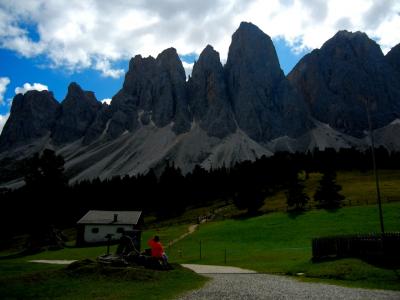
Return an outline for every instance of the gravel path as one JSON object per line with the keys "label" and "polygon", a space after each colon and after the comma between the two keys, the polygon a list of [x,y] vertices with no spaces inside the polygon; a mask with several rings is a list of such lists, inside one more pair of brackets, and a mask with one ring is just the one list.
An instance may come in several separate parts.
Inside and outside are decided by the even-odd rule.
{"label": "gravel path", "polygon": [[182,265],[191,269],[212,279],[201,289],[184,295],[178,300],[198,299],[211,300],[216,299],[220,300],[229,299],[242,299],[240,300],[253,299],[335,299],[400,299],[400,292],[379,290],[373,290],[354,288],[349,288],[318,283],[307,283],[298,281],[288,277],[264,274],[252,273],[252,271],[231,267],[227,267],[196,265]]}
{"label": "gravel path", "polygon": [[77,260],[31,260],[27,262],[39,263],[52,264],[68,265],[76,261]]}

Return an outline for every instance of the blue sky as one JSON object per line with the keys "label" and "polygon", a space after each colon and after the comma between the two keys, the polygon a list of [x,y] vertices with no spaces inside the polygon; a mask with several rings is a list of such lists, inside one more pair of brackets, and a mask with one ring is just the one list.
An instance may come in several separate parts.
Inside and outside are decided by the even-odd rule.
{"label": "blue sky", "polygon": [[181,56],[185,70],[190,71],[193,61],[206,45],[210,44],[219,52],[222,62],[226,60],[232,33],[237,29],[241,21],[247,21],[255,24],[273,39],[283,71],[287,74],[304,54],[319,47],[339,30],[362,31],[378,42],[384,53],[400,42],[400,1],[396,0],[204,0],[140,0],[134,1],[116,0],[112,1],[92,0],[16,0],[12,1],[0,0],[0,132],[8,116],[10,99],[14,98],[16,87],[20,92],[30,88],[46,88],[53,91],[57,100],[61,101],[65,96],[69,82],[75,81],[86,90],[93,90],[99,100],[112,97],[121,87],[130,58],[137,54],[155,56],[168,47],[175,47]]}

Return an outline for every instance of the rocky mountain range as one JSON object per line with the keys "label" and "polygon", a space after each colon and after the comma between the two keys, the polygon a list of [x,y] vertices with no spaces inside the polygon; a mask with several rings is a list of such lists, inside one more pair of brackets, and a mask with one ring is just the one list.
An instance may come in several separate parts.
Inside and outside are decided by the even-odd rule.
{"label": "rocky mountain range", "polygon": [[0,137],[0,160],[15,161],[47,148],[54,149],[66,159],[66,171],[73,181],[97,177],[104,178],[120,175],[143,173],[152,168],[161,170],[167,161],[172,162],[186,173],[198,164],[206,168],[230,166],[239,161],[250,160],[279,151],[306,151],[331,147],[338,149],[351,147],[364,148],[368,146],[367,131],[369,127],[367,109],[370,113],[377,143],[393,151],[400,151],[400,45],[395,46],[385,57],[378,45],[364,33],[341,31],[323,45],[305,56],[286,77],[281,70],[275,48],[270,37],[253,24],[243,22],[233,35],[226,64],[222,65],[218,52],[208,45],[201,53],[188,80],[177,52],[174,48],[166,49],[155,58],[138,55],[131,59],[122,88],[113,98],[110,105],[98,103],[93,92],[85,91],[76,83],[71,83],[65,98],[60,104],[49,91],[32,91],[15,96],[9,118]]}

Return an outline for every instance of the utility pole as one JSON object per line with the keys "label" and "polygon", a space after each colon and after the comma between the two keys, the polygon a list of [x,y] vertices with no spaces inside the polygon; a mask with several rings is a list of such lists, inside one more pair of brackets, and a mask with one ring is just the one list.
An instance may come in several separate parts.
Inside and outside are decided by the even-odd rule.
{"label": "utility pole", "polygon": [[369,130],[370,142],[374,173],[376,184],[377,201],[379,210],[380,225],[382,237],[384,234],[384,225],[382,208],[380,191],[379,178],[376,162],[375,151],[375,147],[374,138],[372,130],[372,124],[370,112],[370,104],[368,96],[366,99],[366,106],[368,122]]}

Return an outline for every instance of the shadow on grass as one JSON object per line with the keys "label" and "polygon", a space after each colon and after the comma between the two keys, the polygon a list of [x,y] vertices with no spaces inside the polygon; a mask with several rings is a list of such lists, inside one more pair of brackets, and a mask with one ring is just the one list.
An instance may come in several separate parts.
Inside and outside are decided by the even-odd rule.
{"label": "shadow on grass", "polygon": [[[312,259],[311,258],[311,262],[316,265],[331,262],[339,261],[343,259],[358,259],[372,266],[377,267],[382,269],[395,270],[399,270],[400,268],[400,259],[387,258],[367,257],[348,256],[344,257],[330,256],[332,257],[328,257],[317,259],[318,260]],[[399,277],[400,275],[397,271],[396,273]]]}
{"label": "shadow on grass", "polygon": [[289,210],[288,213],[289,218],[294,219],[295,219],[300,216],[304,214],[307,211],[303,210]]}
{"label": "shadow on grass", "polygon": [[45,251],[44,249],[27,249],[20,251],[20,252],[7,255],[3,256],[0,256],[0,260],[6,260],[10,259],[21,258],[26,256],[30,256]]}
{"label": "shadow on grass", "polygon": [[265,214],[259,211],[255,211],[257,212],[244,212],[233,216],[232,219],[237,220],[245,220],[251,218],[257,217]]}

